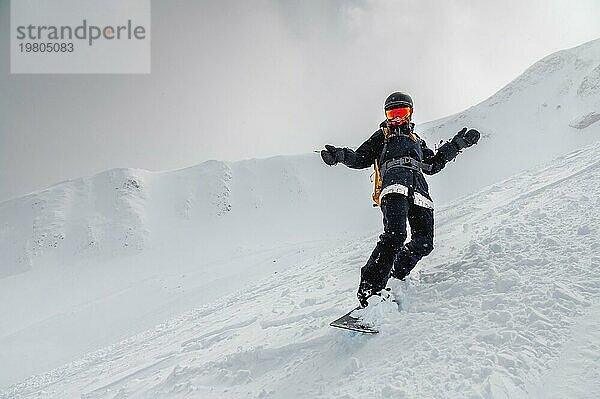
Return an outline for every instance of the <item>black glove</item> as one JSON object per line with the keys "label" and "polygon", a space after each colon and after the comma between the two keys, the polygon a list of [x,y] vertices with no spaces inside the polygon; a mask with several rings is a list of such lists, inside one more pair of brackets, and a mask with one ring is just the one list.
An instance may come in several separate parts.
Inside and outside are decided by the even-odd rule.
{"label": "black glove", "polygon": [[466,126],[454,136],[451,141],[456,147],[460,150],[467,148],[477,143],[480,137],[480,133],[474,129],[467,130]]}
{"label": "black glove", "polygon": [[326,149],[321,151],[321,156],[324,162],[329,165],[332,166],[339,162],[343,162],[345,157],[345,153],[343,148],[338,148],[331,145],[325,145]]}

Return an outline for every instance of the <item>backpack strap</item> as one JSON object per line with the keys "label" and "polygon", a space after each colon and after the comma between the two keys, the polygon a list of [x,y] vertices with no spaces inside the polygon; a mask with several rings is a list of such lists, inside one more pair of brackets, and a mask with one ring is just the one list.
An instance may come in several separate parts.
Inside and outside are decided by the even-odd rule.
{"label": "backpack strap", "polygon": [[390,129],[382,123],[381,127],[383,131],[384,137],[384,143],[382,151],[378,159],[375,159],[374,164],[374,172],[375,176],[374,183],[374,191],[372,197],[374,202],[373,206],[375,207],[380,206],[381,202],[380,203],[382,184],[382,176],[380,172],[380,167],[383,161],[384,156],[386,151],[388,142],[387,133],[385,129]]}
{"label": "backpack strap", "polygon": [[389,127],[385,126],[383,127],[382,127],[384,135],[384,145],[381,153],[379,157],[378,162],[379,167],[382,165],[384,156],[387,148],[388,142]]}

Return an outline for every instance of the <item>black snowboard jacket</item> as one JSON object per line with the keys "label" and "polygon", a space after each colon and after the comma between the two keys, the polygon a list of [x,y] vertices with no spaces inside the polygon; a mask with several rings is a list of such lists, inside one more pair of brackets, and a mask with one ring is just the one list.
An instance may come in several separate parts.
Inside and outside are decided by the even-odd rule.
{"label": "black snowboard jacket", "polygon": [[[381,198],[390,193],[399,193],[410,197],[416,205],[433,209],[433,203],[429,194],[429,188],[423,173],[432,175],[441,171],[450,160],[454,159],[459,152],[458,147],[451,142],[446,142],[435,152],[427,147],[426,142],[412,132],[415,125],[411,124],[411,129],[404,132],[395,126],[390,126],[393,134],[391,138],[386,139],[384,134],[383,125],[355,151],[344,147],[344,164],[351,168],[360,169],[372,166],[377,158],[380,169],[383,173]],[[425,168],[396,166],[388,169],[385,168],[387,162],[400,159],[405,157],[409,157],[416,161],[429,166]]]}

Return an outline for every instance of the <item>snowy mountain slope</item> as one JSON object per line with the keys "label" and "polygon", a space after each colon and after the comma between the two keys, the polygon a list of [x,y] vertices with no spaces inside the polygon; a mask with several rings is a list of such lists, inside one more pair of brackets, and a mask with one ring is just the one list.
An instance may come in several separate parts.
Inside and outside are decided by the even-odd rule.
{"label": "snowy mountain slope", "polygon": [[[369,172],[325,167],[316,154],[229,163],[212,161],[180,171],[152,172],[136,169],[118,169],[56,185],[38,193],[0,203],[0,313],[6,321],[0,324],[0,387],[20,380],[33,373],[41,373],[89,352],[136,333],[187,310],[212,301],[276,271],[280,272],[310,259],[320,262],[324,253],[346,242],[380,230],[380,212],[371,208]],[[429,183],[438,206],[436,228],[444,229],[444,219],[468,218],[469,208],[448,209],[447,200],[499,181],[531,166],[598,139],[600,40],[546,57],[488,100],[456,115],[418,127],[431,148],[439,139],[447,139],[464,125],[479,128],[485,136],[475,148],[467,150]],[[524,199],[524,187],[519,180],[510,179],[487,195],[508,202],[516,195]],[[559,176],[579,166],[564,158],[561,167],[548,172]]]}
{"label": "snowy mountain slope", "polygon": [[[238,289],[256,279],[318,255],[337,243],[378,228],[379,221],[370,206],[368,170],[361,173],[340,168],[328,169],[315,154],[305,156],[285,157],[229,163],[212,161],[187,169],[163,173],[126,169],[111,170],[94,176],[61,183],[41,192],[0,204],[0,313],[3,318],[0,330],[0,387],[16,382],[34,373],[44,372],[106,345],[151,327],[164,320]],[[339,201],[340,196],[354,200]]]}
{"label": "snowy mountain slope", "polygon": [[[229,213],[232,208],[240,215],[246,213],[263,222],[280,209],[288,217],[301,214],[281,205],[300,202],[312,211],[315,203],[325,216],[340,208],[333,202],[340,201],[322,191],[340,192],[368,203],[369,185],[362,176],[341,171],[325,173],[322,165],[315,164],[316,155],[289,158],[285,157],[229,163],[214,161],[179,171],[159,173],[135,169],[117,169],[54,186],[47,190],[0,204],[0,249],[4,255],[0,270],[0,277],[28,270],[34,260],[42,255],[79,259],[100,253],[107,256],[139,249],[158,231],[149,223],[147,209],[155,209],[157,217],[180,218],[202,222],[206,231],[214,231],[215,226],[223,226],[229,232],[239,227],[237,217],[214,219]],[[420,134],[433,146],[439,141],[448,138],[465,125],[480,128],[484,137],[476,148],[466,151],[440,175],[432,177],[432,189],[441,203],[511,176],[518,172],[596,141],[600,133],[600,38],[574,48],[560,51],[543,58],[489,99],[459,114],[417,126]],[[362,210],[362,204],[348,204]]]}
{"label": "snowy mountain slope", "polygon": [[586,145],[596,141],[600,136],[600,39],[573,48],[560,51],[550,55],[537,62],[512,82],[485,101],[462,112],[446,118],[416,126],[417,130],[430,146],[451,137],[464,126],[478,128],[484,136],[475,150],[467,150],[442,174],[431,178],[433,198],[443,202],[464,195]]}
{"label": "snowy mountain slope", "polygon": [[[304,219],[304,211],[309,210],[320,217],[336,220],[335,212],[352,211],[370,203],[368,171],[358,174],[339,168],[325,175],[318,155],[273,158],[229,163],[210,161],[195,167],[171,172],[154,172],[130,169],[115,169],[87,178],[61,183],[39,193],[0,203],[0,218],[2,225],[0,248],[4,254],[0,272],[0,278],[29,270],[39,258],[60,258],[61,262],[79,261],[83,258],[111,258],[145,248],[150,240],[163,242],[174,234],[182,234],[177,239],[197,240],[180,233],[182,225],[213,234],[235,234],[242,223],[268,224],[282,229],[277,236],[296,237],[307,223],[295,223]],[[342,224],[341,231],[369,227],[370,217],[359,220],[347,218],[338,222]],[[329,190],[338,190],[358,200],[342,204],[336,203],[323,191],[325,187]],[[294,228],[287,229],[280,216],[294,223]],[[297,212],[289,212],[291,206]],[[204,250],[213,249],[210,244]]]}
{"label": "snowy mountain slope", "polygon": [[379,335],[367,336],[330,328],[327,323],[354,305],[358,272],[377,239],[376,235],[351,242],[315,262],[304,262],[171,321],[41,376],[33,377],[4,391],[3,397],[43,398],[188,397],[206,398],[269,397],[420,398],[424,397],[545,398],[595,398],[600,394],[600,335],[597,329],[600,306],[600,185],[600,142],[560,158],[542,168],[525,172],[463,199],[437,212],[436,250],[423,261],[408,283],[390,282],[401,305],[400,313],[393,302],[378,307]]}

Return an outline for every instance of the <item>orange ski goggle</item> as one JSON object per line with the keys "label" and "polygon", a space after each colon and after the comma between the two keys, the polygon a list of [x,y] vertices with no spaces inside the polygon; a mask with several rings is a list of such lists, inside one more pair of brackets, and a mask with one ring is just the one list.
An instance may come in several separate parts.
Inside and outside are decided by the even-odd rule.
{"label": "orange ski goggle", "polygon": [[386,111],[386,117],[388,120],[392,120],[396,118],[404,119],[411,115],[412,113],[412,108],[408,107],[402,107],[404,108],[399,108],[391,109]]}

